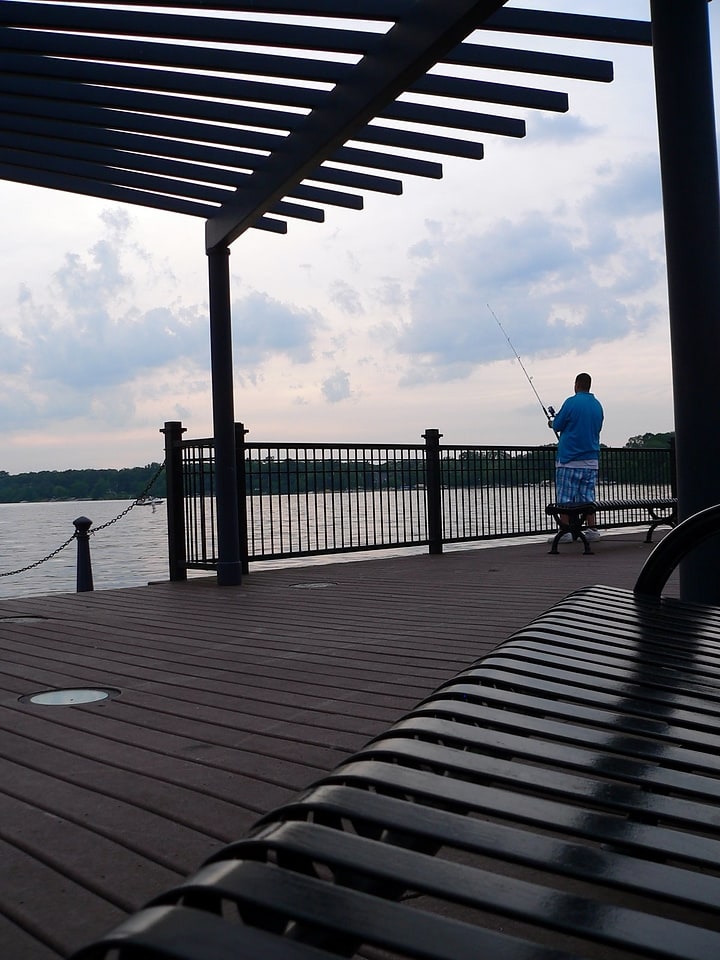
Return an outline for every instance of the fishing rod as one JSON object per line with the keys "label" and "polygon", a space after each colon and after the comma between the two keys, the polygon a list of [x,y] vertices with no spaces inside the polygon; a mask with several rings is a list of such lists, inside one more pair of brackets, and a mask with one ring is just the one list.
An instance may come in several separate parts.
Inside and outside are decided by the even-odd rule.
{"label": "fishing rod", "polygon": [[[503,327],[499,319],[488,303],[487,308],[495,320],[508,343],[524,374],[548,421],[548,422],[555,416],[555,409],[551,406],[546,408],[533,383],[532,379],[524,365],[520,356],[513,345],[507,333]],[[559,439],[557,432],[553,430],[556,436]]]}

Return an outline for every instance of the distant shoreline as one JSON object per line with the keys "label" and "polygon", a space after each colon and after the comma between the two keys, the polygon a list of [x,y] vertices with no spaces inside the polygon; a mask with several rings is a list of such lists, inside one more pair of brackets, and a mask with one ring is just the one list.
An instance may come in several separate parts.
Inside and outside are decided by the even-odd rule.
{"label": "distant shoreline", "polygon": [[160,471],[152,487],[152,494],[164,498],[166,494],[165,473],[160,463],[151,463],[143,466],[117,469],[76,469],[60,471],[49,470],[16,474],[12,475],[0,469],[0,504],[69,502],[121,500],[135,500],[148,491],[148,485]]}

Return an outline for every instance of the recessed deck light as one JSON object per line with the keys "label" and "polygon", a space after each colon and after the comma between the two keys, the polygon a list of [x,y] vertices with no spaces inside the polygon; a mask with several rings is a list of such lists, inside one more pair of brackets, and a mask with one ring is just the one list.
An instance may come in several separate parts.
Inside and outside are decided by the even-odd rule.
{"label": "recessed deck light", "polygon": [[337,582],[327,581],[318,581],[316,582],[307,582],[291,584],[291,588],[298,589],[321,589],[337,585]]}
{"label": "recessed deck light", "polygon": [[45,691],[19,697],[20,702],[30,703],[38,705],[51,705],[69,706],[103,701],[117,697],[121,691],[113,688],[71,688]]}

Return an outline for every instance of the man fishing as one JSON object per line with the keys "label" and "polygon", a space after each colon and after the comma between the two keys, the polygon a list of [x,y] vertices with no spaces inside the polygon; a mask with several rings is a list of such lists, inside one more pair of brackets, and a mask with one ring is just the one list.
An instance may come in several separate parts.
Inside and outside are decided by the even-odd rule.
{"label": "man fishing", "polygon": [[[600,431],[603,423],[604,413],[601,404],[590,391],[591,377],[586,373],[579,373],[575,379],[574,395],[566,399],[557,413],[548,418],[548,425],[558,436],[558,448],[556,464],[556,502],[561,504],[594,502],[598,471]],[[597,540],[601,536],[596,527],[596,514],[586,514],[587,529],[583,532],[587,540]],[[561,524],[568,525],[569,519],[567,514],[558,514]],[[572,534],[566,533],[559,542],[572,541]]]}

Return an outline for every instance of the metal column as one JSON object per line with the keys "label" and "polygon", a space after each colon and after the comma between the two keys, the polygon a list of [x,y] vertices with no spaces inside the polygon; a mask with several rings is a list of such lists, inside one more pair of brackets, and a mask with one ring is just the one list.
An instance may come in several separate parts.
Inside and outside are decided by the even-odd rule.
{"label": "metal column", "polygon": [[209,291],[212,391],[215,455],[215,485],[218,535],[218,556],[217,581],[220,586],[238,585],[242,579],[238,521],[234,410],[233,368],[230,295],[229,249],[220,247],[208,250],[209,266]]}
{"label": "metal column", "polygon": [[[720,365],[720,203],[707,0],[651,0],[654,60],[666,242],[677,455],[677,483],[681,519],[720,501],[720,451],[717,388]],[[720,604],[720,545],[716,538],[691,553],[681,565],[680,579],[682,599]]]}

